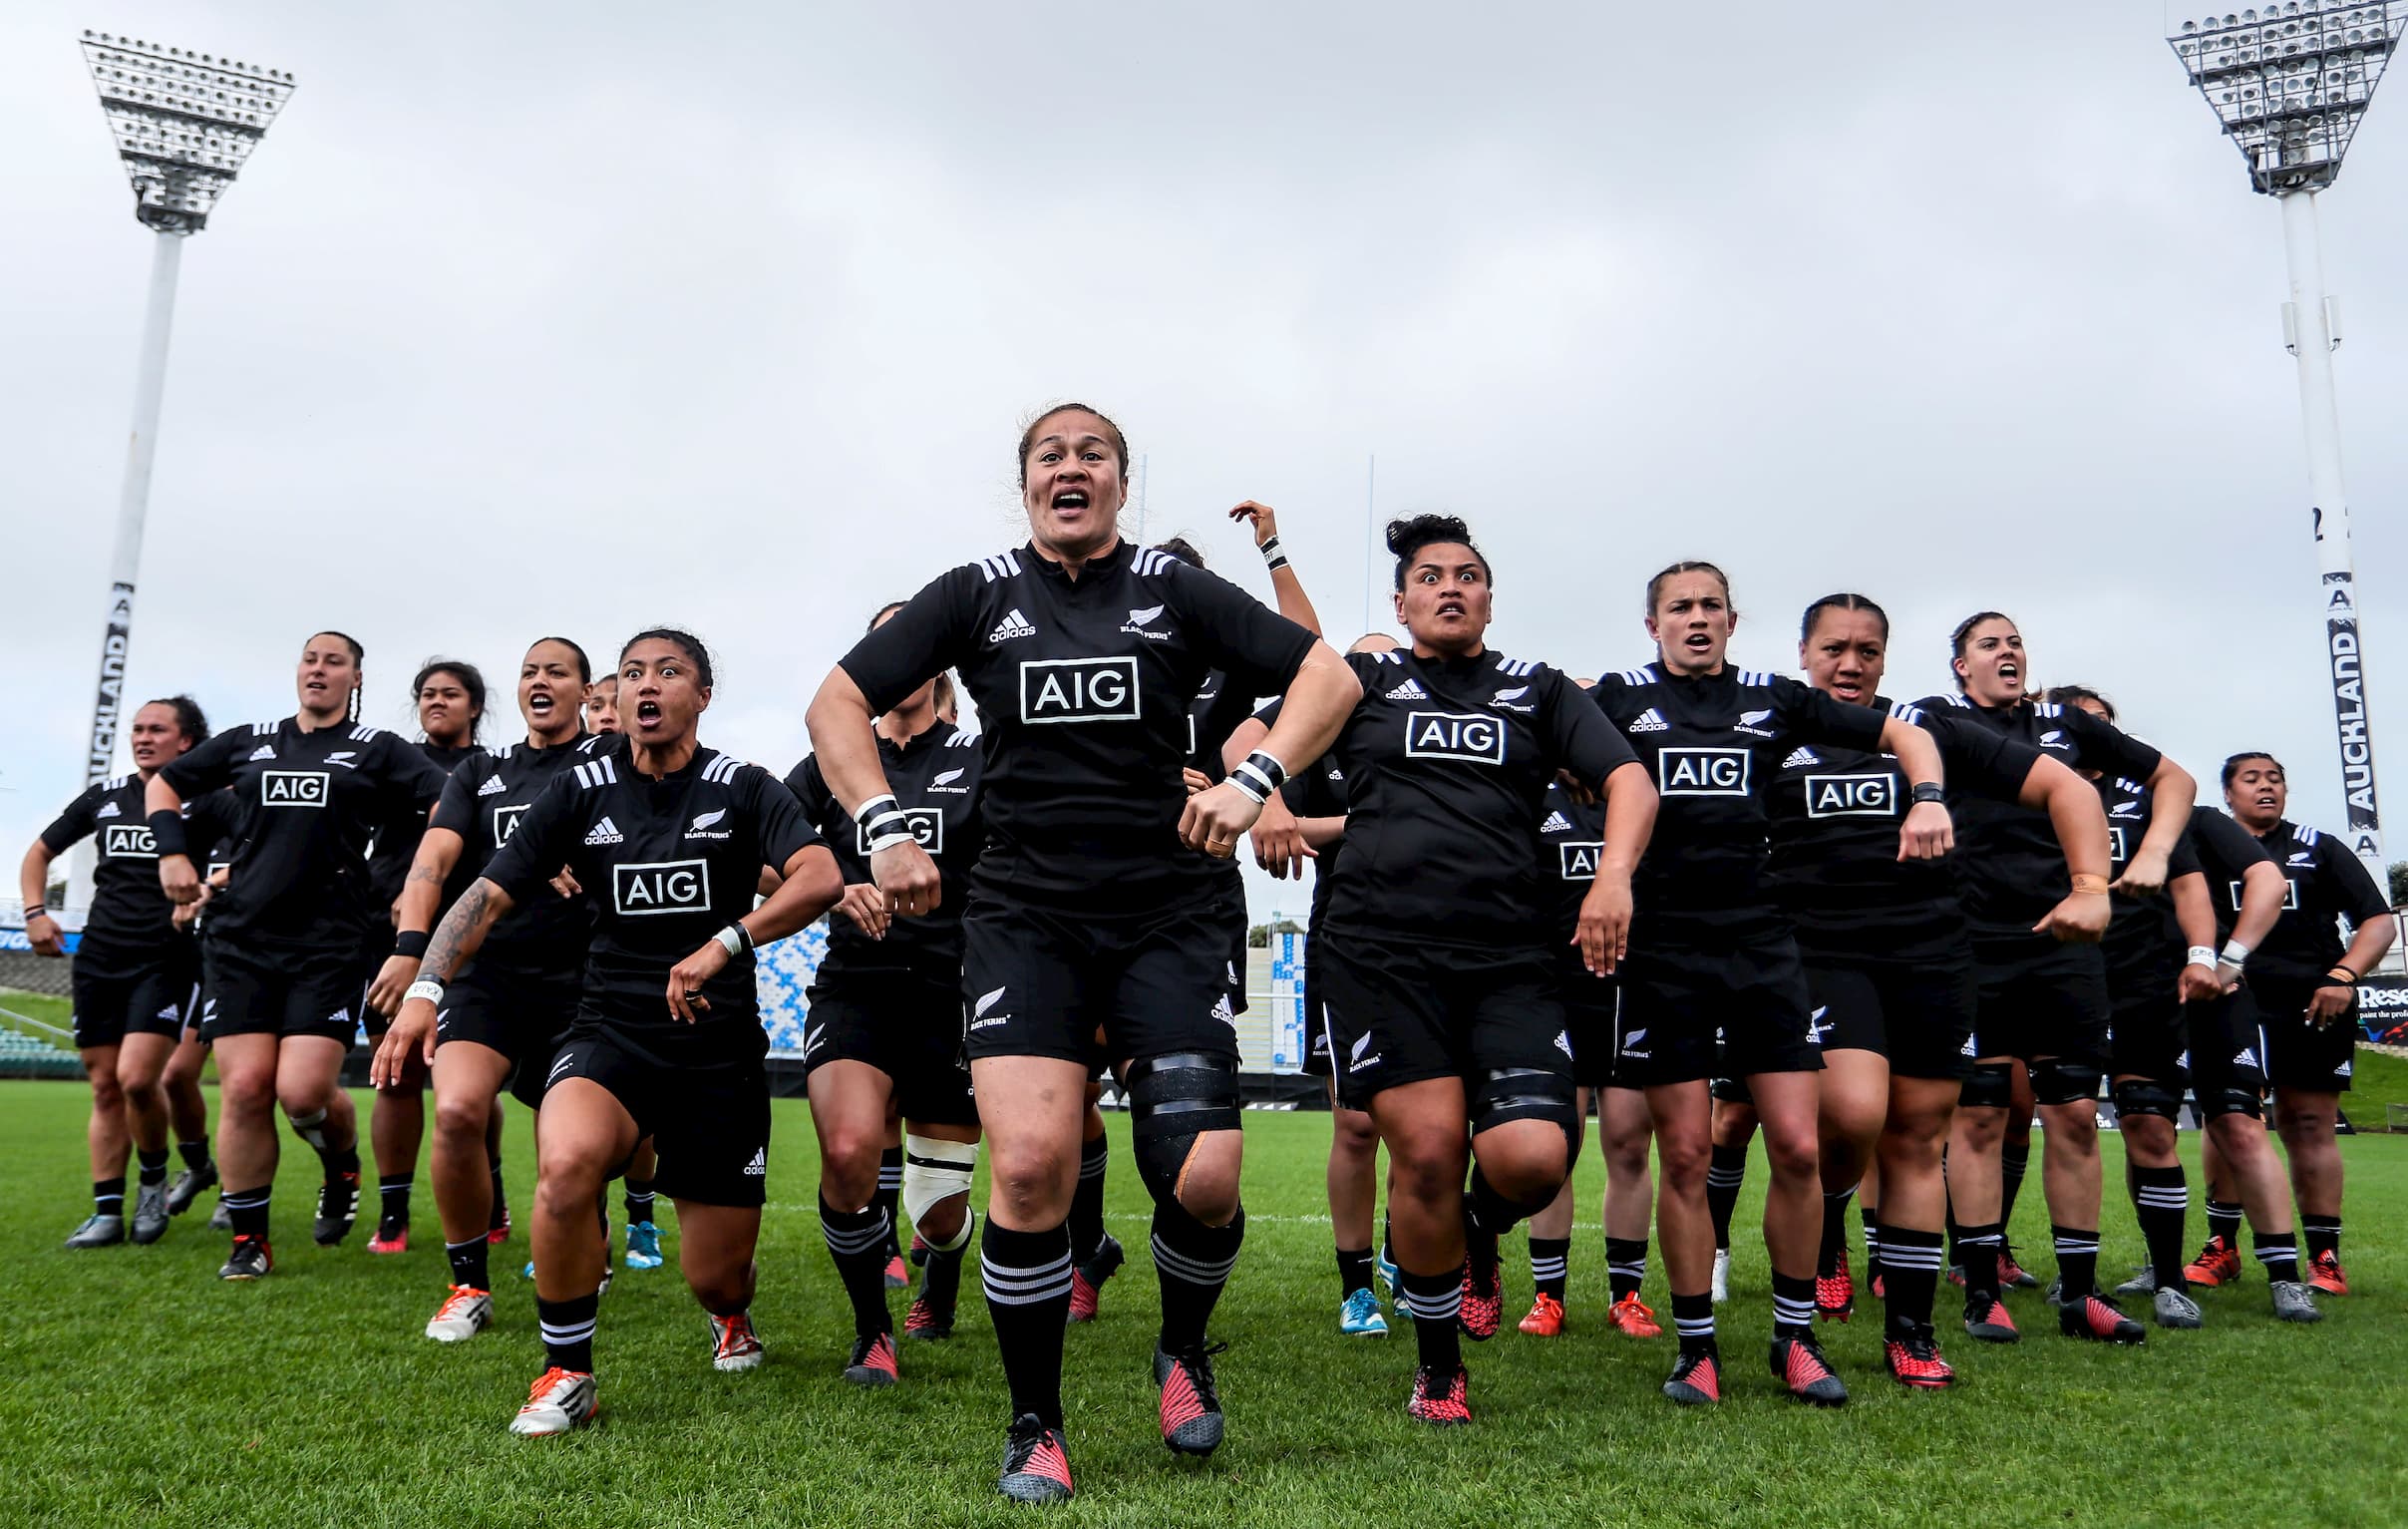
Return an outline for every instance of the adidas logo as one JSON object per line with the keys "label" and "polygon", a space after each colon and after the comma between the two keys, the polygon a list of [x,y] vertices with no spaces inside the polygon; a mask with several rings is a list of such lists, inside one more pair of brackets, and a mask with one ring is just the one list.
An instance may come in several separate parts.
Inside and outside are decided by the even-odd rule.
{"label": "adidas logo", "polygon": [[1384,693],[1387,699],[1400,701],[1423,700],[1429,699],[1428,692],[1414,679],[1408,678],[1400,684]]}
{"label": "adidas logo", "polygon": [[347,1005],[329,1014],[324,1022],[331,1026],[346,1026],[352,1023],[351,1013]]}
{"label": "adidas logo", "polygon": [[2354,1059],[2344,1061],[2334,1069],[2334,1076],[2345,1078],[2352,1076],[2354,1069]]}
{"label": "adidas logo", "polygon": [[275,752],[272,745],[262,744],[247,757],[247,761],[271,760],[276,757]]}
{"label": "adidas logo", "polygon": [[1541,827],[1542,834],[1570,832],[1573,826],[1567,818],[1559,811],[1550,811]]}
{"label": "adidas logo", "polygon": [[1572,1049],[1568,1037],[1567,1030],[1559,1030],[1552,1043],[1559,1050],[1569,1059],[1573,1056]]}
{"label": "adidas logo", "polygon": [[757,1148],[750,1162],[743,1171],[743,1176],[756,1177],[766,1177],[766,1148]]}
{"label": "adidas logo", "polygon": [[176,1005],[172,1003],[158,1010],[157,1018],[162,1020],[172,1021],[180,1018],[180,1008]]}
{"label": "adidas logo", "polygon": [[96,820],[121,816],[121,806],[114,800],[103,805],[95,814]]}
{"label": "adidas logo", "polygon": [[1035,628],[1015,606],[988,634],[987,641],[991,643],[1000,643],[1008,640],[1035,635]]}
{"label": "adidas logo", "polygon": [[1628,725],[1625,731],[1631,733],[1651,733],[1669,731],[1669,725],[1656,708],[1650,707],[1644,711]]}
{"label": "adidas logo", "polygon": [[489,777],[480,787],[478,793],[479,797],[497,794],[503,794],[507,788],[502,778],[498,775]]}
{"label": "adidas logo", "polygon": [[2190,1064],[2190,1053],[2186,1048],[2178,1056],[2176,1063],[2176,1068],[2188,1071]]}
{"label": "adidas logo", "polygon": [[1781,768],[1785,770],[1813,766],[1821,763],[1819,756],[1809,747],[1801,746],[1784,760]]}
{"label": "adidas logo", "polygon": [[1236,1025],[1234,1014],[1228,997],[1225,993],[1217,998],[1211,1010],[1211,1016],[1235,1030]]}
{"label": "adidas logo", "polygon": [[623,843],[623,837],[606,814],[602,819],[591,828],[582,842],[587,846],[613,845]]}
{"label": "adidas logo", "polygon": [[2254,1068],[2258,1066],[2252,1047],[2243,1046],[2235,1056],[2233,1066]]}

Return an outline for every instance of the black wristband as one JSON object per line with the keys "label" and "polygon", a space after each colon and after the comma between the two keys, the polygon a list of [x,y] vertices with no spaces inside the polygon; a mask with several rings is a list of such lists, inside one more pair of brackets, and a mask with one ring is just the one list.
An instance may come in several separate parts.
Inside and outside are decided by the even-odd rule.
{"label": "black wristband", "polygon": [[1934,782],[1920,782],[1913,785],[1910,792],[1910,802],[1917,805],[1926,803],[1945,804],[1945,791],[1942,784]]}
{"label": "black wristband", "polygon": [[184,821],[179,811],[172,809],[163,809],[149,814],[148,823],[153,834],[156,852],[160,857],[188,855]]}
{"label": "black wristband", "polygon": [[431,939],[430,932],[404,931],[397,934],[394,945],[393,956],[415,959],[422,959],[427,953]]}

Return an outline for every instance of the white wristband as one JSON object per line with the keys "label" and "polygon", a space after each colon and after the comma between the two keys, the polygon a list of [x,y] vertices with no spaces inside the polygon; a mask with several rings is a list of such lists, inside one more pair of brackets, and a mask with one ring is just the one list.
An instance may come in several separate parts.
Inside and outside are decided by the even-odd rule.
{"label": "white wristband", "polygon": [[432,1003],[440,1003],[446,991],[443,981],[423,977],[410,984],[405,993],[405,1001],[423,999]]}
{"label": "white wristband", "polygon": [[742,955],[744,948],[744,939],[742,930],[737,925],[732,925],[717,933],[713,938],[732,956]]}
{"label": "white wristband", "polygon": [[2250,948],[2242,945],[2238,941],[2228,940],[2221,953],[2220,959],[2237,969],[2244,966],[2251,954]]}
{"label": "white wristband", "polygon": [[2188,948],[2188,963],[2213,969],[2217,963],[2217,956],[2214,948],[2203,946]]}
{"label": "white wristband", "polygon": [[907,830],[887,831],[869,841],[869,853],[873,855],[886,849],[902,845],[917,843],[916,836]]}

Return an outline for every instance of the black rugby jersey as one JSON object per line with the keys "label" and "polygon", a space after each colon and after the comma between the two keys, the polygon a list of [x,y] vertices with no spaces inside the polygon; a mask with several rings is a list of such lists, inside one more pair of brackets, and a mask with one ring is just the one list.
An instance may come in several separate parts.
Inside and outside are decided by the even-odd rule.
{"label": "black rugby jersey", "polygon": [[1548,923],[1550,939],[1560,944],[1576,932],[1580,908],[1594,881],[1603,847],[1605,804],[1601,799],[1579,800],[1557,781],[1550,781],[1546,791],[1540,828],[1539,876],[1552,893],[1552,906]]}
{"label": "black rugby jersey", "polygon": [[1554,898],[1539,877],[1538,836],[1548,786],[1559,768],[1595,784],[1635,757],[1568,677],[1543,663],[1511,659],[1490,649],[1472,657],[1423,659],[1401,650],[1347,656],[1365,691],[1334,744],[1347,789],[1347,855],[1327,916],[1331,927],[1353,935],[1498,948],[1545,945]]}
{"label": "black rugby jersey", "polygon": [[[1288,811],[1297,818],[1343,818],[1347,815],[1345,771],[1334,753],[1323,756],[1300,771],[1291,772],[1280,790]],[[1318,849],[1310,863],[1314,879],[1310,905],[1310,928],[1318,929],[1327,910],[1344,844],[1343,837]],[[1276,698],[1263,703],[1254,715],[1266,728],[1274,724],[1284,702]]]}
{"label": "black rugby jersey", "polygon": [[[942,719],[901,745],[879,736],[878,749],[887,782],[921,849],[936,863],[942,882],[939,906],[927,917],[893,918],[883,940],[873,940],[842,912],[828,915],[829,945],[821,975],[909,972],[951,984],[958,980],[962,956],[961,916],[968,876],[983,842],[980,805],[984,763],[978,736]],[[814,756],[807,756],[786,777],[785,786],[798,799],[806,818],[833,850],[847,886],[872,882],[865,834],[834,798]]]}
{"label": "black rugby jersey", "polygon": [[[1781,761],[1770,791],[1769,853],[1763,883],[1776,908],[1789,920],[1802,950],[1868,960],[1923,961],[1961,945],[1966,933],[1953,860],[1898,861],[1901,822],[1911,805],[1911,785],[1893,754],[1815,744],[1801,744]],[[2040,756],[1988,729],[1876,697],[1874,708],[1922,725],[1938,744],[1948,787],[2013,801]]]}
{"label": "black rugby jersey", "polygon": [[[1956,854],[1964,912],[1977,933],[2025,934],[2071,892],[2070,877],[2047,812],[1960,791],[1949,781],[1948,804],[1956,828]],[[1998,709],[1977,705],[1959,693],[1932,696],[1919,703],[1922,710],[1976,723],[2049,755],[2072,768],[2145,782],[2161,764],[2160,752],[2081,708],[2023,701]]]}
{"label": "black rugby jersey", "polygon": [[[88,836],[97,840],[93,898],[74,954],[78,970],[103,976],[133,975],[158,963],[167,941],[183,938],[172,926],[173,907],[160,885],[157,847],[145,813],[146,780],[134,772],[85,789],[39,837],[55,858]],[[187,851],[195,866],[205,865],[216,845],[235,836],[239,814],[224,792],[211,792],[185,805]]]}
{"label": "black rugby jersey", "polygon": [[1843,702],[1787,676],[1732,667],[1702,677],[1671,674],[1655,662],[1640,668],[1606,673],[1589,693],[1646,764],[1661,797],[1654,832],[1634,883],[1634,946],[1643,928],[1670,928],[1683,939],[1774,936],[1785,929],[1760,882],[1768,847],[1767,797],[1780,764],[1802,744],[1874,751],[1886,719],[1883,712]]}
{"label": "black rugby jersey", "polygon": [[1206,857],[1185,851],[1176,833],[1188,798],[1181,769],[1190,754],[1188,708],[1215,668],[1241,692],[1283,693],[1315,640],[1311,634],[1217,576],[1124,540],[1072,576],[1028,546],[942,573],[845,656],[841,664],[877,713],[888,709],[928,677],[950,666],[959,672],[981,720],[986,844],[972,874],[973,890],[1019,899],[1140,913],[1196,896],[1211,886]]}
{"label": "black rugby jersey", "polygon": [[160,773],[187,801],[218,788],[232,788],[248,821],[226,891],[212,900],[209,921],[213,938],[274,943],[317,949],[357,950],[374,927],[389,927],[389,904],[374,901],[367,863],[369,843],[379,828],[407,813],[422,813],[440,795],[445,775],[414,746],[383,729],[342,722],[304,733],[294,717],[224,731],[164,767]]}
{"label": "black rugby jersey", "polygon": [[[2248,972],[2292,982],[2314,982],[2344,957],[2348,943],[2339,922],[2345,920],[2351,929],[2389,912],[2389,902],[2359,861],[2340,839],[2283,819],[2256,842],[2266,857],[2281,869],[2290,886],[2281,916],[2249,959]],[[2229,930],[2238,893],[2236,876],[2210,877],[2221,930]]]}
{"label": "black rugby jersey", "polygon": [[[553,748],[532,747],[523,741],[464,759],[454,767],[428,825],[457,833],[463,847],[442,893],[438,917],[483,873],[495,855],[508,843],[530,806],[561,772],[595,755],[591,735],[582,734]],[[592,915],[589,897],[562,898],[546,887],[518,903],[487,935],[476,961],[507,973],[574,980],[584,956]]]}
{"label": "black rugby jersey", "polygon": [[[2111,986],[2119,993],[2143,989],[2144,984],[2172,983],[2188,953],[2170,892],[2139,900],[2118,891],[2112,894],[2111,921],[2101,943]],[[2094,782],[2108,821],[2112,878],[2120,878],[2148,829],[2154,799],[2146,784],[2126,777],[2101,776]],[[2168,861],[2168,887],[2178,878],[2203,871],[2193,831],[2188,828]]]}
{"label": "black rugby jersey", "polygon": [[2199,871],[2206,880],[2217,919],[2218,948],[2231,937],[2236,919],[2242,881],[2248,868],[2259,863],[2278,864],[2262,844],[2223,810],[2206,806],[2194,806],[2185,841],[2186,869]]}
{"label": "black rugby jersey", "polygon": [[566,865],[594,907],[580,1017],[610,1025],[635,1052],[668,1066],[756,1060],[767,1053],[767,1034],[758,1021],[754,958],[748,954],[734,956],[702,990],[711,1007],[691,1025],[670,1014],[665,997],[670,968],[754,909],[762,866],[783,870],[795,853],[819,842],[792,794],[764,769],[700,746],[685,767],[655,781],[636,772],[628,752],[598,749],[552,778],[482,873],[520,905],[555,896],[549,881]]}
{"label": "black rugby jersey", "polygon": [[[380,910],[390,911],[400,895],[428,821],[424,814],[405,813],[379,828],[370,851],[371,892]],[[464,762],[487,755],[481,745],[450,747],[423,740],[413,745],[448,778]],[[444,903],[446,908],[473,879],[456,874],[445,886]]]}

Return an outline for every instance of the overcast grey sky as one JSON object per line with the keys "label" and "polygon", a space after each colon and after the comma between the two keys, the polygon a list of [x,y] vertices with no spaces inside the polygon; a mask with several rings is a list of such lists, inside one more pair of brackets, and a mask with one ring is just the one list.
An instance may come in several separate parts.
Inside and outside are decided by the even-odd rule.
{"label": "overcast grey sky", "polygon": [[[1894,617],[1893,695],[1941,688],[1948,626],[1982,605],[2019,617],[2042,681],[2080,679],[2113,693],[2132,727],[2205,773],[2243,744],[2284,753],[2305,820],[2339,821],[2294,384],[2277,323],[2284,282],[2278,219],[2164,46],[2159,5],[2088,0],[1996,6],[1227,4],[1040,12],[1000,6],[353,6],[22,0],[0,11],[0,439],[14,664],[0,759],[0,837],[11,856],[79,786],[149,251],[75,43],[87,25],[289,67],[300,90],[184,261],[128,695],[191,689],[222,724],[289,713],[298,642],[331,624],[365,640],[371,721],[407,726],[406,679],[424,654],[469,656],[506,686],[528,639],[561,630],[602,655],[642,622],[691,623],[722,656],[706,741],[783,770],[804,750],[803,704],[874,604],[1022,537],[1010,453],[1023,414],[1061,395],[1103,404],[1148,461],[1149,534],[1192,533],[1226,573],[1268,592],[1228,505],[1265,500],[1337,642],[1365,621],[1366,458],[1378,456],[1378,512],[1462,512],[1498,568],[1497,647],[1584,673],[1645,660],[1640,584],[1670,558],[1711,557],[1734,575],[1743,662],[1794,669],[1796,611],[1834,587],[1871,592]],[[2386,87],[2322,220],[2347,325],[2339,377],[2376,715],[2408,851],[2408,542],[2392,513],[2406,481],[2408,80]]]}

